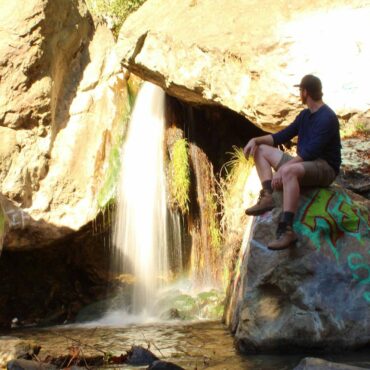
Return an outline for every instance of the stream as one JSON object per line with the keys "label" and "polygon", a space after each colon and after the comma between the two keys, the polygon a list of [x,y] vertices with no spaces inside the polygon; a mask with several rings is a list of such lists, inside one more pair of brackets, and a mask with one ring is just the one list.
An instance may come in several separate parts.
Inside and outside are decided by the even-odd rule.
{"label": "stream", "polygon": [[[219,322],[198,322],[133,325],[122,327],[99,327],[74,325],[43,328],[15,329],[5,334],[33,341],[42,346],[39,358],[43,359],[48,355],[55,357],[68,354],[68,348],[76,340],[85,345],[83,351],[85,356],[102,354],[92,348],[93,347],[117,356],[130,349],[132,345],[140,345],[147,348],[149,342],[151,351],[161,359],[175,363],[189,370],[211,369],[218,370],[256,369],[273,370],[289,370],[294,368],[302,358],[310,356],[309,354],[295,355],[241,355],[235,350],[232,336],[226,327]],[[370,369],[370,352],[361,352],[316,356],[330,361],[341,362]],[[144,369],[148,367],[119,366],[115,365],[114,369]]]}

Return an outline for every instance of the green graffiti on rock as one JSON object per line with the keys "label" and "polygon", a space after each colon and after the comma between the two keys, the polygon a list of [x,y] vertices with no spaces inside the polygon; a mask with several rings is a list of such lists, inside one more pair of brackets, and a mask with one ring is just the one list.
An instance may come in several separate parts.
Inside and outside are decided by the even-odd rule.
{"label": "green graffiti on rock", "polygon": [[330,239],[330,245],[336,258],[338,258],[337,250],[334,248],[338,239],[340,238],[343,233],[339,228],[336,221],[330,213],[328,207],[335,194],[334,192],[324,189],[322,189],[316,193],[306,208],[306,209],[301,220],[302,225],[307,227],[313,235],[312,241],[320,248],[321,242],[320,244],[321,235],[327,235]]}
{"label": "green graffiti on rock", "polygon": [[[309,195],[308,200],[298,213],[294,226],[300,234],[307,236],[311,242],[319,251],[323,251],[325,245],[329,247],[337,262],[346,265],[350,269],[353,279],[358,282],[359,286],[365,285],[370,287],[370,253],[369,224],[370,216],[368,210],[362,203],[355,204],[349,196],[343,191],[337,191],[330,189],[321,189],[315,191]],[[370,304],[370,292],[365,292],[362,297]]]}

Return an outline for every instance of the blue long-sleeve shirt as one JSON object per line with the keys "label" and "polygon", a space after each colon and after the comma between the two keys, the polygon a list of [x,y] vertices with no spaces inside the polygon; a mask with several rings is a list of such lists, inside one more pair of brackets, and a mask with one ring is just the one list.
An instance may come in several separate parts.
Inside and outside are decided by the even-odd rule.
{"label": "blue long-sleeve shirt", "polygon": [[274,141],[274,145],[278,145],[287,142],[298,135],[297,154],[305,161],[311,161],[320,158],[326,160],[338,175],[341,162],[341,147],[338,118],[331,108],[326,105],[322,105],[317,111],[313,113],[308,109],[303,110],[296,118],[292,124],[278,133],[272,135]]}

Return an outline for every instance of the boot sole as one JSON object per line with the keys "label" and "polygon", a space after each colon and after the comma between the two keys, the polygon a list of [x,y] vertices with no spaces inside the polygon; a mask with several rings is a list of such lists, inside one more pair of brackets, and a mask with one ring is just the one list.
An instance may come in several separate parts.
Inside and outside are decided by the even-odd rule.
{"label": "boot sole", "polygon": [[265,208],[261,210],[249,212],[245,211],[245,214],[249,216],[256,216],[264,214],[266,212],[271,210],[275,208],[275,206],[273,206],[271,207]]}
{"label": "boot sole", "polygon": [[298,239],[297,239],[293,241],[292,241],[289,245],[281,247],[271,247],[267,246],[268,249],[271,250],[277,251],[282,250],[288,249],[294,246],[296,243]]}

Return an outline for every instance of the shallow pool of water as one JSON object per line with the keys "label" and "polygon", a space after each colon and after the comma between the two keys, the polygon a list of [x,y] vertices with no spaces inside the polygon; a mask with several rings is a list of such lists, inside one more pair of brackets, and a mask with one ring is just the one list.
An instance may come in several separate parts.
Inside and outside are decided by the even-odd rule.
{"label": "shallow pool of water", "polygon": [[[68,347],[79,342],[82,346],[84,355],[101,354],[98,350],[118,355],[130,349],[132,345],[150,346],[150,350],[160,358],[177,364],[189,370],[201,369],[234,370],[241,369],[286,370],[293,369],[305,355],[251,355],[245,356],[238,354],[234,347],[233,338],[226,327],[218,322],[198,322],[192,323],[134,325],[122,327],[88,327],[84,326],[52,327],[40,329],[17,329],[5,334],[25,339],[32,339],[42,347],[39,357],[43,359],[48,355],[53,356],[68,355]],[[318,356],[332,361],[348,363],[370,369],[370,353],[359,353]],[[143,369],[147,367],[120,366],[119,369]]]}

